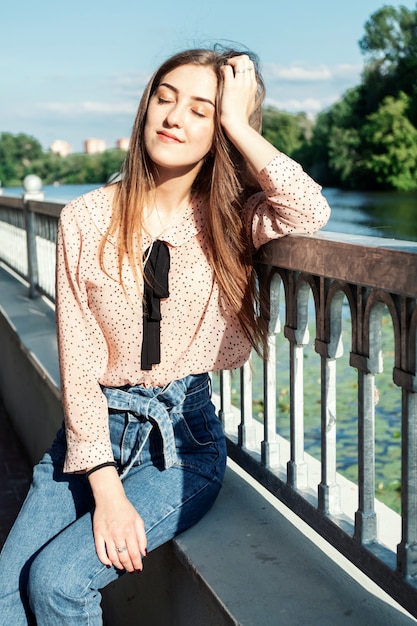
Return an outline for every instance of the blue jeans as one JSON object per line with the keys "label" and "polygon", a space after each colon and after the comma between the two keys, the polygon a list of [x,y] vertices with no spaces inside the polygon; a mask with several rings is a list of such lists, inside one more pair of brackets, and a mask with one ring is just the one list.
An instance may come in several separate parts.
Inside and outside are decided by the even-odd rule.
{"label": "blue jeans", "polygon": [[[120,390],[103,389],[108,399],[110,432],[114,455],[127,497],[144,520],[149,552],[197,522],[212,505],[220,489],[226,462],[225,436],[210,399],[210,382],[207,374],[185,377],[164,388],[125,387]],[[124,574],[114,568],[108,568],[99,561],[95,549],[92,527],[93,499],[88,481],[83,474],[64,474],[62,470],[66,447],[65,434],[61,429],[48,452],[35,468],[30,491],[0,556],[0,625],[11,626],[34,624],[40,626],[75,625],[99,626],[102,622],[100,589]],[[138,406],[144,409],[144,416],[134,411]]]}

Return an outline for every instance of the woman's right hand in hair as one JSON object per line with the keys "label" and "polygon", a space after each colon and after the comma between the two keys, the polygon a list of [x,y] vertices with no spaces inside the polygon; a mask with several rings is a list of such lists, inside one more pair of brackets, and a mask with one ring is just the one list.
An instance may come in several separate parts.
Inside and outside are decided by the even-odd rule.
{"label": "woman's right hand in hair", "polygon": [[114,467],[107,467],[91,474],[89,479],[96,505],[93,517],[93,531],[97,554],[101,562],[108,567],[114,566],[118,569],[130,572],[142,570],[143,566],[142,558],[147,555],[147,543],[143,520],[126,496],[120,479]]}
{"label": "woman's right hand in hair", "polygon": [[257,83],[254,64],[247,54],[229,58],[227,64],[221,68],[223,73],[223,91],[220,115],[220,120],[226,132],[234,126],[237,128],[249,125],[249,118],[255,107],[255,101],[257,90]]}

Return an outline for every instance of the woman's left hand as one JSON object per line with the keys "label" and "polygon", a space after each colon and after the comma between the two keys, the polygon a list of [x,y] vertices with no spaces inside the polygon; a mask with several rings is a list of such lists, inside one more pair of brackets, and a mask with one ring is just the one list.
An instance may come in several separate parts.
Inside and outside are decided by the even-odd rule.
{"label": "woman's left hand", "polygon": [[240,127],[249,125],[249,118],[255,107],[255,100],[257,89],[257,83],[254,65],[252,61],[248,55],[243,54],[229,59],[227,64],[221,68],[224,76],[224,81],[220,115],[221,124],[228,135],[233,135],[236,130]]}
{"label": "woman's left hand", "polygon": [[126,497],[122,483],[114,467],[103,467],[98,471],[91,474],[88,479],[90,483],[95,501],[95,509],[93,517],[93,531],[97,554],[101,562],[108,567],[113,566],[120,570],[124,569],[129,572],[142,570],[143,566],[142,559],[147,553],[147,544],[144,523],[137,511]]}

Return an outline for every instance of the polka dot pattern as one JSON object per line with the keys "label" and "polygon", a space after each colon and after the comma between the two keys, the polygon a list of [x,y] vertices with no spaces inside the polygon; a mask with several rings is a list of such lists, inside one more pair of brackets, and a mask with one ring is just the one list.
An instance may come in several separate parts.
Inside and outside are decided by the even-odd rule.
{"label": "polka dot pattern", "polygon": [[[189,374],[239,367],[245,362],[250,352],[250,345],[241,330],[238,321],[219,308],[219,290],[208,261],[204,206],[201,200],[196,199],[179,222],[163,234],[170,248],[169,298],[161,302],[161,362],[150,371],[140,370],[140,358],[142,335],[142,303],[127,261],[122,268],[126,294],[119,283],[115,242],[110,240],[106,246],[104,258],[106,273],[100,269],[98,249],[109,222],[112,209],[112,187],[96,190],[71,202],[62,210],[58,231],[57,256],[57,307],[58,339],[64,409],[66,420],[68,448],[64,469],[69,472],[81,470],[113,459],[108,430],[107,403],[99,385],[112,386],[130,385],[160,386]],[[263,190],[248,200],[245,210],[245,217],[256,248],[271,239],[295,232],[312,233],[325,224],[329,214],[327,202],[320,193],[320,187],[307,176],[296,163],[280,154],[260,173],[259,180]],[[150,241],[144,238],[143,251],[149,246]]]}
{"label": "polka dot pattern", "polygon": [[[259,179],[263,191],[249,199],[247,206],[248,229],[252,228],[252,240],[256,249],[271,240],[290,234],[312,234],[325,225],[329,219],[330,211],[327,201],[321,193],[321,187],[310,178],[302,169],[300,165],[285,155],[281,154],[269,164],[260,174]],[[268,199],[265,203],[265,194]]]}

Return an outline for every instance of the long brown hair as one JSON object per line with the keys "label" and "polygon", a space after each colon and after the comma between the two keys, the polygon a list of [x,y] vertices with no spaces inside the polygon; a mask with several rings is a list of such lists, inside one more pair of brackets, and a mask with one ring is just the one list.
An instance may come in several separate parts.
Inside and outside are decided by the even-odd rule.
{"label": "long brown hair", "polygon": [[[107,235],[117,233],[119,256],[119,279],[121,280],[123,258],[126,256],[136,277],[141,264],[137,254],[137,236],[142,232],[143,214],[147,193],[155,188],[154,167],[147,153],[143,139],[149,100],[166,74],[183,65],[192,64],[211,68],[217,77],[218,85],[216,99],[215,127],[212,149],[199,171],[193,184],[192,192],[205,200],[209,258],[222,298],[222,305],[237,317],[245,334],[255,348],[259,351],[266,346],[266,328],[257,313],[259,309],[255,276],[251,260],[251,246],[242,219],[242,209],[245,198],[260,189],[256,178],[244,159],[226,135],[220,123],[219,113],[223,89],[223,75],[220,69],[230,58],[240,55],[242,51],[216,47],[212,49],[191,49],[176,54],[163,63],[150,79],[141,98],[132,132],[129,151],[123,166],[121,179],[116,188],[113,215],[109,228],[100,248],[100,263],[104,266],[103,258]],[[249,123],[260,133],[261,127],[261,109],[265,91],[256,56],[245,51],[253,61],[258,86],[255,104]]]}

